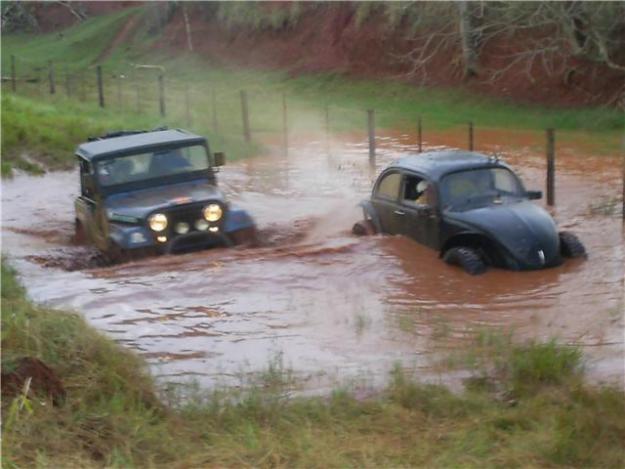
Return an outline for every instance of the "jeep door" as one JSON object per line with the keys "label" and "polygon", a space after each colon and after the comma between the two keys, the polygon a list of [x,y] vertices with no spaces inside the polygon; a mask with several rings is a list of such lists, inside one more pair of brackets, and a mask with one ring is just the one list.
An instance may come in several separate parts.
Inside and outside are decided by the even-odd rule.
{"label": "jeep door", "polygon": [[420,243],[438,250],[440,243],[440,219],[437,212],[436,196],[433,184],[424,176],[417,173],[407,172],[402,175],[402,181],[398,212],[402,213],[399,233],[414,239]]}
{"label": "jeep door", "polygon": [[106,214],[100,197],[97,192],[94,174],[91,163],[79,158],[80,170],[81,194],[77,199],[75,203],[76,217],[82,223],[84,232],[88,239],[101,249],[106,249],[106,237],[104,231],[104,226]]}
{"label": "jeep door", "polygon": [[380,176],[374,188],[372,196],[372,203],[378,215],[382,230],[382,232],[390,234],[399,234],[402,217],[399,208],[398,201],[402,178],[401,172],[397,170],[389,170]]}

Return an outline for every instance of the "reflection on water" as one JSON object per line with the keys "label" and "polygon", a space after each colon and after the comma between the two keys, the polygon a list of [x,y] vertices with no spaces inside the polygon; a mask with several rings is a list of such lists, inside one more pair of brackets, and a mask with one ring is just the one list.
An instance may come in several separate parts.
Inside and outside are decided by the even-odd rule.
{"label": "reflection on water", "polygon": [[[353,238],[349,228],[361,216],[355,204],[368,195],[375,174],[392,159],[416,150],[414,135],[391,133],[379,138],[377,168],[369,169],[366,142],[353,138],[332,142],[332,155],[326,155],[324,142],[307,141],[284,156],[255,158],[226,168],[220,173],[220,184],[233,201],[251,212],[257,220],[263,240],[261,248],[220,250],[141,260],[119,266],[94,268],[88,260],[94,251],[70,244],[77,176],[72,173],[56,173],[40,177],[19,176],[3,183],[2,205],[3,247],[21,274],[33,300],[80,311],[90,323],[122,343],[142,353],[162,380],[181,381],[192,377],[205,386],[234,383],[239,372],[262,370],[277,353],[312,390],[355,378],[378,384],[397,360],[418,370],[425,379],[443,379],[430,366],[441,350],[452,349],[482,327],[513,329],[520,338],[558,338],[561,342],[581,344],[586,350],[590,375],[597,380],[623,380],[623,284],[624,266],[623,229],[614,204],[620,181],[615,158],[567,155],[558,159],[556,209],[552,211],[560,226],[578,233],[590,252],[588,261],[569,262],[559,268],[532,272],[491,271],[474,278],[442,263],[436,253],[402,237]],[[507,148],[504,134],[481,134],[483,151],[499,151],[518,170],[529,188],[543,188],[544,162],[531,143]],[[450,133],[432,135],[431,148],[439,141],[462,146],[461,137]],[[78,266],[93,268],[68,271]]]}

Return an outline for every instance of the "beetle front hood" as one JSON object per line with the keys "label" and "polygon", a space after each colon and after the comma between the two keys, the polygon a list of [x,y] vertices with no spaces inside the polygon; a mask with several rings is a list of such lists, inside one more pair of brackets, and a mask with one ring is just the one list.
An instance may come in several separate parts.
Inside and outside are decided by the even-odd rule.
{"label": "beetle front hood", "polygon": [[218,188],[204,180],[199,180],[170,185],[162,186],[115,194],[108,197],[105,202],[108,211],[120,216],[142,219],[152,212],[158,209],[164,209],[175,206],[205,201],[224,201],[224,196]]}
{"label": "beetle front hood", "polygon": [[501,244],[513,258],[517,268],[526,269],[535,269],[560,263],[559,244],[559,239],[556,226],[551,216],[543,209],[524,199],[522,202],[500,205],[491,205],[461,212],[446,212],[446,217],[451,221],[455,221],[485,235]]}

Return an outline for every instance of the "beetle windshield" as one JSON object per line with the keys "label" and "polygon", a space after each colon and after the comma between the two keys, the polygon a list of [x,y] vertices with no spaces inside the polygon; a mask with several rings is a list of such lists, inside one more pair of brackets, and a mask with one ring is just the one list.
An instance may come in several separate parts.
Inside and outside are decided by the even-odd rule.
{"label": "beetle windshield", "polygon": [[96,168],[98,180],[102,186],[112,186],[148,180],[187,173],[191,173],[208,169],[210,165],[206,149],[203,145],[195,145],[178,148],[160,149],[151,152],[122,156],[98,162]]}
{"label": "beetle windshield", "polygon": [[499,204],[517,201],[524,196],[524,190],[518,178],[509,170],[505,168],[482,168],[452,173],[444,177],[441,182],[441,194],[443,205],[446,209],[455,210],[464,210],[490,204]]}

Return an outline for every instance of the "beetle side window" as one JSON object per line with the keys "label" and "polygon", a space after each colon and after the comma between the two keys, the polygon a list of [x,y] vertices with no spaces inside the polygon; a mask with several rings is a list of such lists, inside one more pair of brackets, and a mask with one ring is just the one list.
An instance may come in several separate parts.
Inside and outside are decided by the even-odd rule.
{"label": "beetle side window", "polygon": [[388,199],[396,200],[398,196],[401,182],[401,174],[396,172],[387,175],[381,180],[377,187],[375,196]]}
{"label": "beetle side window", "polygon": [[407,175],[404,180],[404,184],[402,194],[402,203],[417,206],[431,206],[433,201],[432,192],[429,182],[424,178],[414,175]]}

